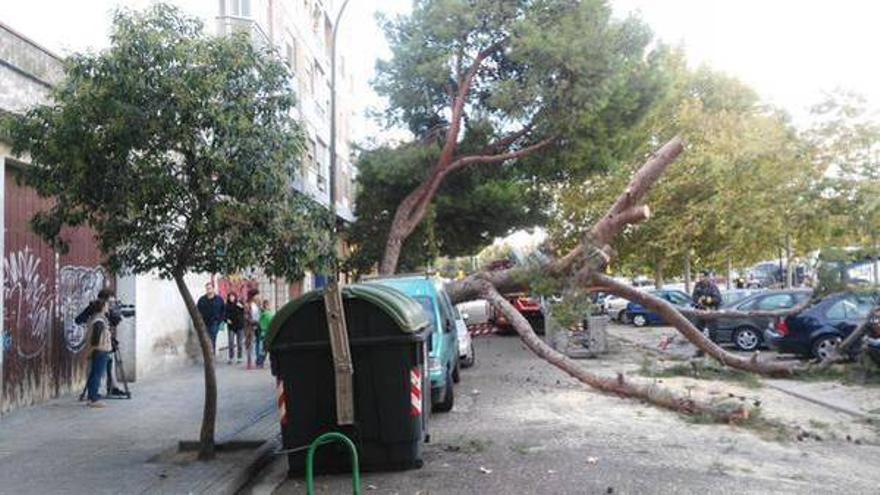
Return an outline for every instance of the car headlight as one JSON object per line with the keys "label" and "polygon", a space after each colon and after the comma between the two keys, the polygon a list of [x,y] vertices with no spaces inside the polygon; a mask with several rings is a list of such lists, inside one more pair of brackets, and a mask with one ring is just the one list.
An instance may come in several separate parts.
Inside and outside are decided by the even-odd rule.
{"label": "car headlight", "polygon": [[428,364],[429,372],[433,373],[442,372],[442,363],[438,358],[434,357],[429,357]]}

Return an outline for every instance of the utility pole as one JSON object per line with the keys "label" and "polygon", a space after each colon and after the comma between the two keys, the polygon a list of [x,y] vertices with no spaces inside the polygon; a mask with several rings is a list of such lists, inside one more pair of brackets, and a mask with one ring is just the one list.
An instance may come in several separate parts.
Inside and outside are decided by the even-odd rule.
{"label": "utility pole", "polygon": [[[337,425],[350,425],[354,423],[353,388],[353,375],[354,371],[348,337],[347,326],[344,304],[339,284],[338,264],[334,269],[324,293],[325,310],[334,368],[335,382],[335,394],[337,414]],[[330,169],[329,173],[330,191],[329,195],[330,209],[333,219],[334,247],[338,252],[339,244],[335,241],[336,225],[336,79],[336,45],[339,23],[349,0],[344,0],[336,17],[332,32],[331,60],[330,145]]]}
{"label": "utility pole", "polygon": [[336,69],[337,39],[341,18],[348,4],[349,0],[344,0],[337,14],[332,33],[331,59],[330,63],[331,67],[330,121],[330,168],[329,172],[330,192],[329,197],[331,213],[333,214],[334,222],[334,230],[336,219],[336,175],[337,159],[336,142],[337,134],[336,130],[337,126],[336,91]]}

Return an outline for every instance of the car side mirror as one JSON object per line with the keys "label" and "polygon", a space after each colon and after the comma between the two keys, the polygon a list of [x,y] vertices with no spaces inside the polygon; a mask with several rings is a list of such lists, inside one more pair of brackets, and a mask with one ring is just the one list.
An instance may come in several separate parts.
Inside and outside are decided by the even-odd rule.
{"label": "car side mirror", "polygon": [[452,332],[453,328],[453,324],[452,320],[448,319],[447,318],[445,325],[445,332],[448,333]]}

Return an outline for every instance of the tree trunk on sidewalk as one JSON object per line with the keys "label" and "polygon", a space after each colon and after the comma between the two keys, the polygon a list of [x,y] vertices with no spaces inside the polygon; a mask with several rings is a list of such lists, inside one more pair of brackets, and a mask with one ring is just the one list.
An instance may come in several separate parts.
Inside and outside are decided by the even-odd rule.
{"label": "tree trunk on sidewalk", "polygon": [[792,250],[792,242],[790,234],[786,234],[785,240],[786,262],[785,283],[785,287],[790,289],[793,285],[793,272],[792,259],[793,255]]}
{"label": "tree trunk on sidewalk", "polygon": [[729,257],[727,261],[726,285],[727,290],[731,290],[733,288],[732,279],[733,270],[732,265],[732,261]]}
{"label": "tree trunk on sidewalk", "polygon": [[689,250],[685,253],[684,272],[684,277],[685,291],[689,296],[691,293],[691,286],[692,280],[691,267],[690,252]]}
{"label": "tree trunk on sidewalk", "polygon": [[663,265],[663,261],[655,255],[654,260],[654,278],[655,288],[659,290],[663,288],[664,282]]}
{"label": "tree trunk on sidewalk", "polygon": [[195,302],[185,282],[183,273],[175,272],[173,277],[194,325],[196,333],[202,352],[205,382],[205,397],[203,415],[200,436],[200,447],[198,456],[199,460],[209,460],[215,458],[215,443],[214,439],[217,407],[217,387],[212,344],[207,329]]}

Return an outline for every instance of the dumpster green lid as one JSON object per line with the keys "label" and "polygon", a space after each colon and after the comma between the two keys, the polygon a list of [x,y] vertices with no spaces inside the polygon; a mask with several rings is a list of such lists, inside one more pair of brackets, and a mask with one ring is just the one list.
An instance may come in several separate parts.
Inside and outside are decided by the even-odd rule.
{"label": "dumpster green lid", "polygon": [[[402,333],[414,333],[428,326],[430,322],[420,304],[397,289],[377,284],[355,284],[342,287],[342,299],[355,298],[366,300],[383,310],[398,326]],[[285,322],[305,305],[312,302],[323,299],[325,289],[319,289],[307,293],[283,306],[272,319],[266,345],[267,349],[271,344]]]}

